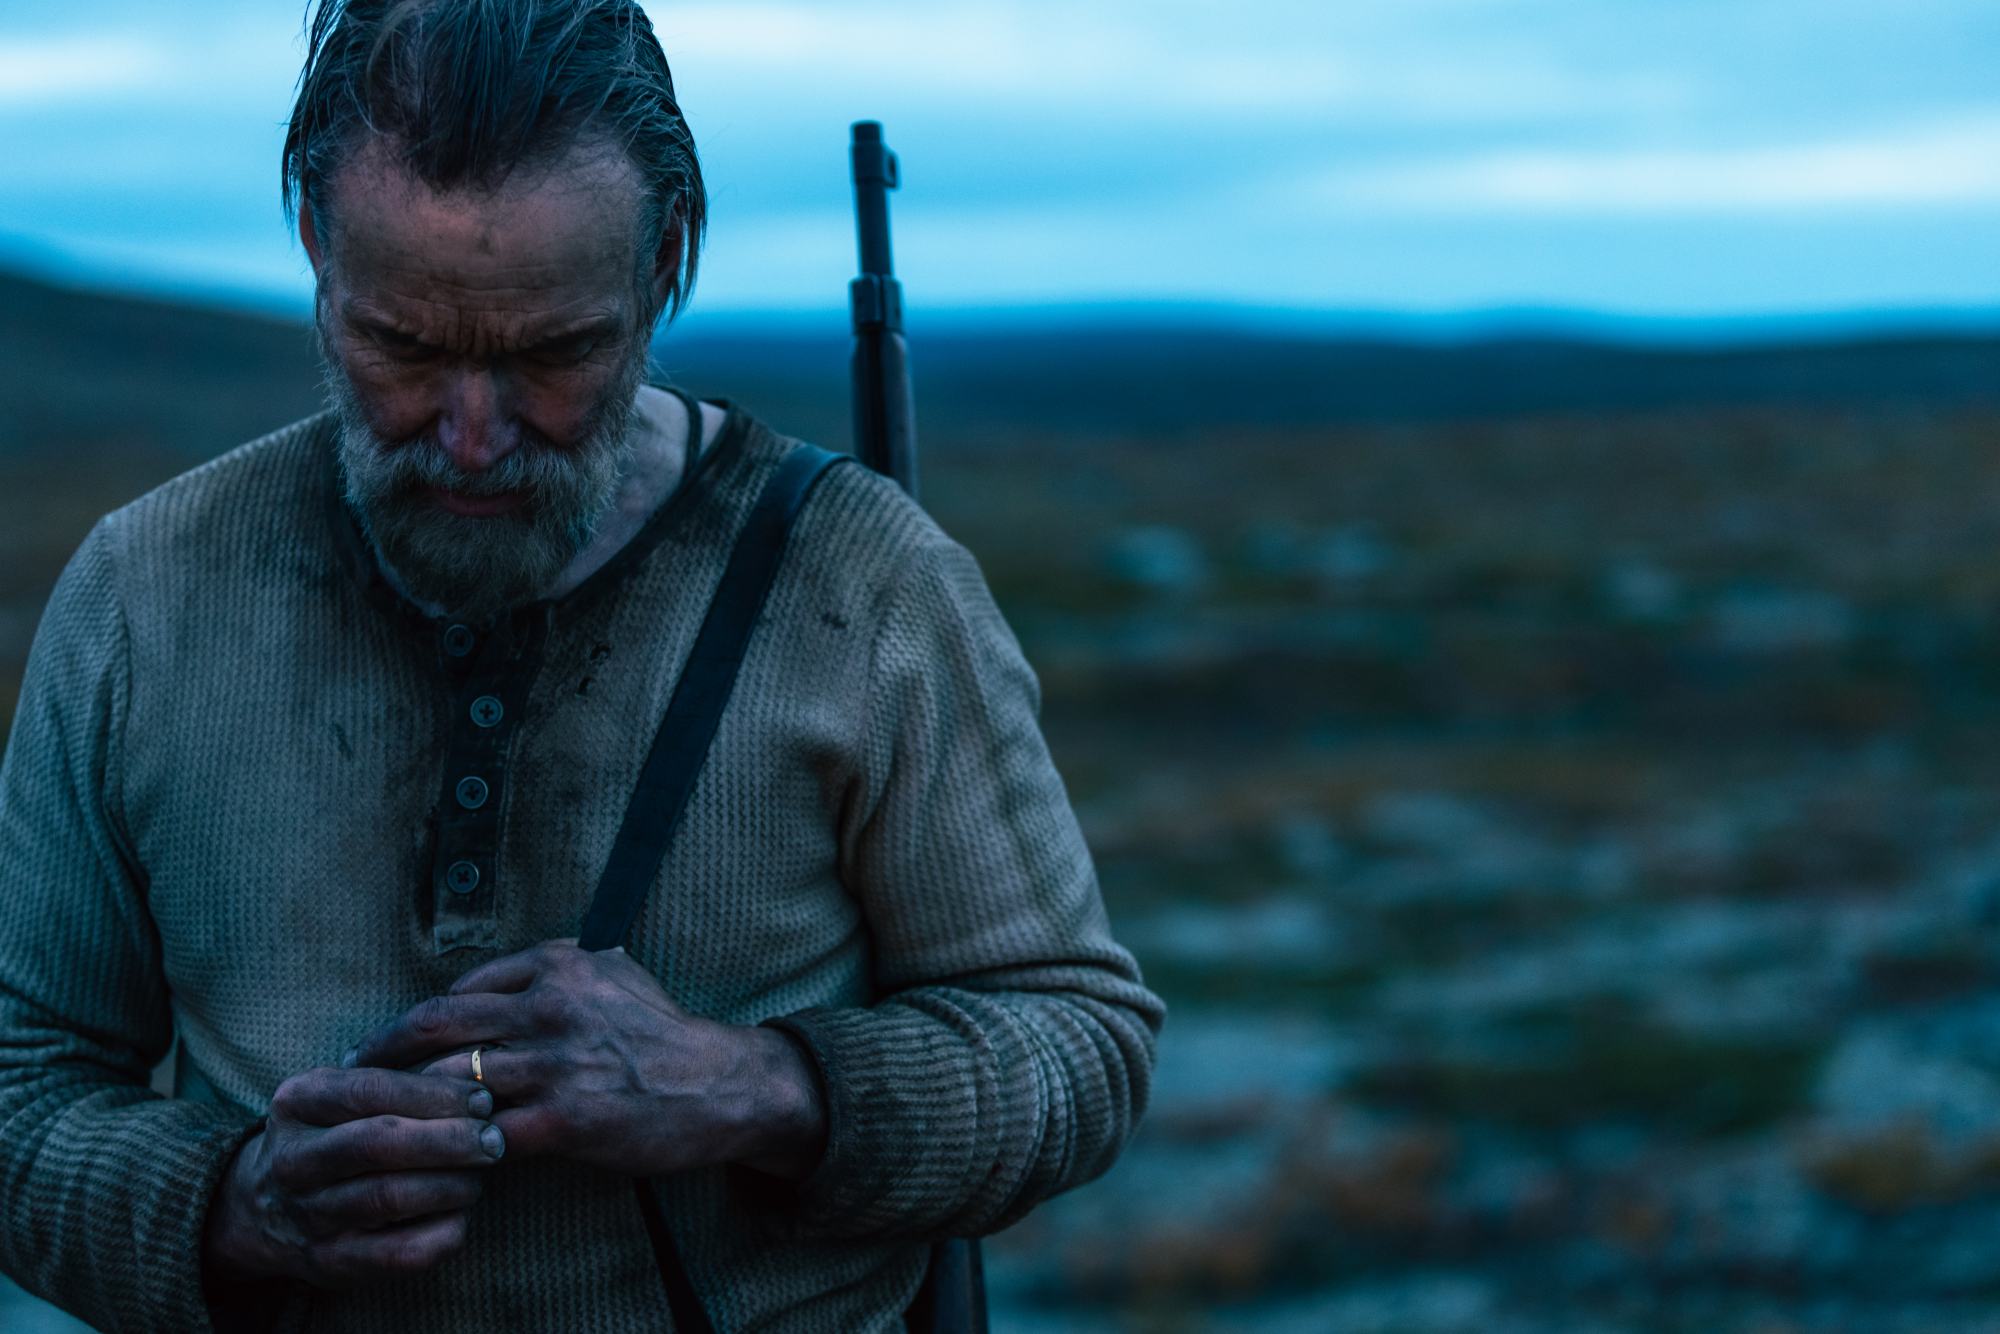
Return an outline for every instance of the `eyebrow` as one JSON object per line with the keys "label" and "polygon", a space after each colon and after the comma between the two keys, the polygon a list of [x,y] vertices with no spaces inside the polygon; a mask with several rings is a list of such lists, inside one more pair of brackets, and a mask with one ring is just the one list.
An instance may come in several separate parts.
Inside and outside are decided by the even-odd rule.
{"label": "eyebrow", "polygon": [[587,337],[602,337],[616,332],[619,322],[611,316],[595,316],[571,325],[559,327],[556,331],[542,334],[523,342],[520,350],[531,351]]}
{"label": "eyebrow", "polygon": [[[603,337],[615,333],[620,325],[618,319],[610,314],[589,317],[524,341],[511,350],[519,352],[532,352],[586,337]],[[343,315],[351,323],[372,333],[384,334],[430,346],[434,346],[393,318],[377,313],[371,308],[350,301],[343,306]]]}

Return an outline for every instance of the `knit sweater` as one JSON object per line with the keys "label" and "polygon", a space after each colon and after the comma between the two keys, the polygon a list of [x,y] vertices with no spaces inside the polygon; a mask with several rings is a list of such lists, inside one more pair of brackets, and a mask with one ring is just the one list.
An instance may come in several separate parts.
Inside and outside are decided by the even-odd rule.
{"label": "knit sweater", "polygon": [[[473,636],[417,611],[386,583],[339,496],[331,415],[307,418],[186,473],[98,522],[63,572],[36,636],[0,780],[0,1267],[24,1287],[107,1331],[210,1330],[201,1282],[202,1227],[225,1165],[289,1074],[337,1061],[350,1043],[488,959],[577,931],[637,774],[741,523],[790,441],[728,403],[723,430],[641,532],[580,587]],[[1039,685],[971,556],[886,478],[848,465],[826,475],[801,515],[670,853],[625,944],[679,1004],[721,1022],[777,1026],[806,1048],[828,1095],[825,1157],[796,1185],[729,1163],[657,1179],[688,1275],[720,1331],[896,1330],[936,1237],[987,1235],[1109,1168],[1145,1108],[1163,1006],[1109,930],[1092,862],[1038,726]],[[463,1248],[428,1272],[335,1293],[296,1285],[279,1327],[315,1331],[654,1331],[671,1327],[629,1178],[559,1158],[532,1158],[492,1167]],[[473,765],[492,797],[470,812],[451,794]],[[178,1034],[175,1097],[147,1084]]]}

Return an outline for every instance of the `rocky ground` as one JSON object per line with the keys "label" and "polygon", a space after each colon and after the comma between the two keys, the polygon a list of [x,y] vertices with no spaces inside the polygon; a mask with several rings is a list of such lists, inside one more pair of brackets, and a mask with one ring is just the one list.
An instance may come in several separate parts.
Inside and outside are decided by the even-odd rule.
{"label": "rocky ground", "polygon": [[[2000,477],[1972,452],[1996,422],[1895,418],[1785,423],[1738,415],[1696,422],[1546,423],[1334,440],[1309,477],[1252,444],[1230,454],[1246,482],[1198,488],[1189,459],[1132,451],[1091,463],[1106,536],[1068,576],[979,517],[1036,468],[1008,458],[935,501],[985,559],[1048,689],[1045,718],[1095,851],[1115,927],[1170,1004],[1152,1109],[1114,1171],[986,1243],[995,1296],[1010,1328],[1045,1330],[1556,1331],[1970,1331],[2000,1328],[2000,790],[1994,769]],[[1018,560],[1062,596],[1035,601]]]}

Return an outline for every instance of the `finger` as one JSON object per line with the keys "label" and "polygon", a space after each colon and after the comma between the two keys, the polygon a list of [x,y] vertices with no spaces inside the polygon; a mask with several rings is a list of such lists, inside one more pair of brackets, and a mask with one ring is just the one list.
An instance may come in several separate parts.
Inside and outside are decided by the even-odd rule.
{"label": "finger", "polygon": [[483,993],[437,996],[425,1000],[396,1019],[372,1031],[355,1046],[355,1064],[410,1068],[437,1054],[455,1048],[506,1040],[529,1032],[528,1018],[517,998]]}
{"label": "finger", "polygon": [[468,1058],[463,1079],[433,1077],[395,1069],[318,1067],[288,1078],[273,1094],[269,1110],[281,1119],[325,1128],[361,1118],[386,1115],[420,1118],[480,1117],[490,1114],[490,1093],[483,1108],[472,1099],[483,1087],[470,1078]]}
{"label": "finger", "polygon": [[353,1232],[314,1247],[314,1263],[324,1281],[349,1285],[389,1274],[412,1274],[426,1271],[462,1247],[469,1231],[469,1212],[457,1211],[386,1230]]}
{"label": "finger", "polygon": [[561,947],[575,948],[578,938],[572,937],[547,941],[475,967],[459,977],[448,989],[448,994],[461,995],[470,992],[512,993],[526,989],[542,973],[557,963]]}
{"label": "finger", "polygon": [[527,1106],[502,1108],[494,1114],[493,1122],[507,1136],[508,1155],[516,1160],[550,1156],[577,1157],[581,1151],[599,1146],[585,1144],[568,1110],[552,1099],[544,1099]]}
{"label": "finger", "polygon": [[469,1208],[477,1201],[484,1187],[484,1174],[473,1169],[374,1173],[341,1181],[304,1194],[299,1201],[317,1236],[327,1236],[358,1229],[379,1229],[399,1222]]}
{"label": "finger", "polygon": [[555,1053],[544,1044],[518,1044],[502,1048],[481,1048],[481,1081],[472,1081],[471,1052],[456,1053],[437,1059],[425,1068],[425,1074],[455,1086],[463,1084],[487,1090],[502,1103],[512,1105],[527,1101],[546,1088],[558,1062]]}
{"label": "finger", "polygon": [[467,1117],[452,1119],[415,1119],[380,1115],[306,1133],[281,1145],[271,1171],[282,1187],[297,1193],[368,1173],[445,1168],[488,1168],[505,1153],[505,1134],[488,1121]]}

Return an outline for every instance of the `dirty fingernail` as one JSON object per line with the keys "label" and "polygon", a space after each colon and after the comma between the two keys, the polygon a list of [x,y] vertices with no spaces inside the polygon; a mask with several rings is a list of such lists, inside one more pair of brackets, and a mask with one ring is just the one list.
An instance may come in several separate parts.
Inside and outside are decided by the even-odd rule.
{"label": "dirty fingernail", "polygon": [[489,1124],[480,1131],[480,1139],[482,1146],[489,1156],[496,1159],[500,1158],[505,1150],[505,1137],[497,1126]]}
{"label": "dirty fingernail", "polygon": [[358,1048],[351,1047],[342,1055],[340,1063],[343,1068],[353,1068],[358,1062]]}
{"label": "dirty fingernail", "polygon": [[484,1118],[492,1113],[494,1106],[493,1098],[490,1092],[482,1088],[474,1091],[468,1098],[468,1108],[472,1115]]}

